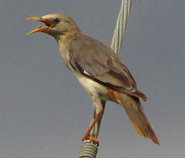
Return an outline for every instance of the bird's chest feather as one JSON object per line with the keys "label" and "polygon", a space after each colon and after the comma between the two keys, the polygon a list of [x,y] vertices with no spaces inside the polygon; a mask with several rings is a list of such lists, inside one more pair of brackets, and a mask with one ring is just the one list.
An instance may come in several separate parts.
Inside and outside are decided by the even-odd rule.
{"label": "bird's chest feather", "polygon": [[[75,73],[75,75],[81,84],[86,90],[90,95],[98,95],[104,97],[104,94],[105,96],[108,92],[107,88],[104,86],[86,77],[85,77],[78,73]],[[106,98],[101,98],[104,99]]]}
{"label": "bird's chest feather", "polygon": [[63,62],[66,66],[68,68],[72,71],[73,71],[73,69],[70,64],[69,62],[70,60],[70,52],[67,50],[69,50],[69,46],[65,44],[62,42],[60,43],[59,44],[59,51],[63,59]]}

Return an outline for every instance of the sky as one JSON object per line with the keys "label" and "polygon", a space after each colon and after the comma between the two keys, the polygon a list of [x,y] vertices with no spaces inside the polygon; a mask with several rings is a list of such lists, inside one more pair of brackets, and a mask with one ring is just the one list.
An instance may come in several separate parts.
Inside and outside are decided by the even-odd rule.
{"label": "sky", "polygon": [[[117,1],[113,0],[56,0],[0,0],[0,40],[1,38],[0,47],[0,158],[66,158],[77,157],[79,152],[82,138],[90,123],[93,112],[93,107],[91,99],[87,93],[70,71],[63,64],[55,40],[51,37],[45,34],[41,33],[30,35],[25,35],[30,31],[42,25],[41,23],[33,21],[25,21],[26,17],[41,16],[52,13],[66,13],[74,19],[78,26],[84,33],[110,45],[118,13],[120,8],[121,0]],[[146,94],[148,98],[147,102],[142,102],[145,112],[153,126],[160,142],[160,146],[154,144],[151,140],[140,137],[136,134],[122,107],[108,101],[105,111],[99,136],[100,145],[97,158],[143,158],[147,157],[152,158],[182,158],[185,154],[184,145],[185,147],[185,95],[184,91],[185,87],[185,12],[185,1],[181,0],[177,1],[173,0],[143,0],[137,1],[133,0],[133,3],[121,51],[120,56],[131,72],[137,82],[139,90]]]}

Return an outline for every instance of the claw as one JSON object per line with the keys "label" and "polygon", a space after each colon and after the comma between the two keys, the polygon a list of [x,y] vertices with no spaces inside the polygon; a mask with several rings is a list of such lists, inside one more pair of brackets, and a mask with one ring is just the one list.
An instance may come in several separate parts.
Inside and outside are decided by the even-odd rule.
{"label": "claw", "polygon": [[93,143],[97,145],[98,148],[99,144],[99,140],[96,138],[90,135],[85,135],[82,140],[82,141],[89,140],[93,142]]}

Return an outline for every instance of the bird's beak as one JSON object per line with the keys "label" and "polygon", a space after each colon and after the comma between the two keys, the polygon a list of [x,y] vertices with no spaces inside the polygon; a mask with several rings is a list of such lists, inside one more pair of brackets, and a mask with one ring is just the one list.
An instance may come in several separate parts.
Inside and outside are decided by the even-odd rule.
{"label": "bird's beak", "polygon": [[52,28],[53,27],[51,23],[50,24],[49,20],[41,17],[42,18],[36,17],[32,17],[25,19],[28,20],[34,20],[42,22],[47,26],[42,26],[38,28],[37,28],[32,31],[28,33],[27,34],[27,35],[39,32],[43,32],[49,28]]}

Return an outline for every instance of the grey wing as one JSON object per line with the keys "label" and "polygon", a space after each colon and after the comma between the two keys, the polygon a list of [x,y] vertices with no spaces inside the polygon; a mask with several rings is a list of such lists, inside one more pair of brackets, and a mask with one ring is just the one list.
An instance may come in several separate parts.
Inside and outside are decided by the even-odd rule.
{"label": "grey wing", "polygon": [[88,36],[83,35],[85,36],[79,37],[72,42],[69,49],[70,55],[70,63],[73,68],[77,71],[78,71],[85,76],[113,90],[128,94],[134,96],[139,97],[145,100],[147,99],[145,95],[137,89],[137,85],[133,77],[127,68],[117,54],[108,46],[103,43]]}

